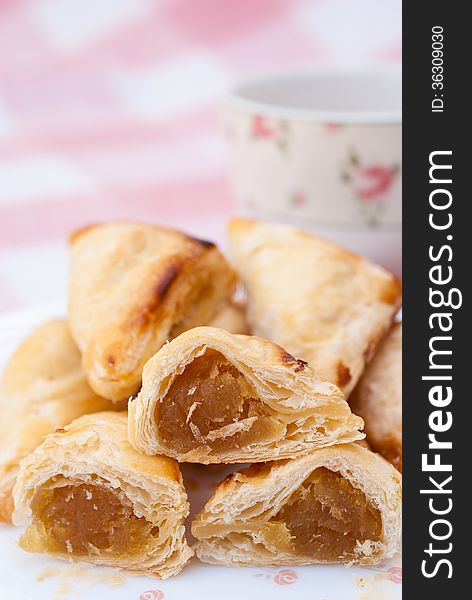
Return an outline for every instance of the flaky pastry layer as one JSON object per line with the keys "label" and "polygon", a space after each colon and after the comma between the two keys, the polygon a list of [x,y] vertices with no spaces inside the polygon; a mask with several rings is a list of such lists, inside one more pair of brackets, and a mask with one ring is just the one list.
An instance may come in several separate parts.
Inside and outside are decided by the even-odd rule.
{"label": "flaky pastry layer", "polygon": [[[214,494],[192,524],[192,532],[198,541],[195,548],[197,556],[204,562],[233,566],[301,565],[319,563],[339,563],[374,565],[391,556],[399,549],[401,530],[401,474],[380,456],[357,444],[346,444],[319,449],[295,459],[258,465],[230,476],[219,485]],[[314,487],[308,487],[314,479]]]}
{"label": "flaky pastry layer", "polygon": [[129,223],[111,223],[84,229],[71,235],[70,250],[69,319],[73,335],[83,355],[83,366],[91,386],[101,396],[115,400],[127,399],[139,390],[143,365],[168,340],[189,328],[210,323],[224,301],[230,297],[237,280],[232,269],[214,244],[193,238],[174,230],[154,225]]}
{"label": "flaky pastry layer", "polygon": [[396,467],[401,471],[402,467],[402,323],[395,323],[379,345],[372,360],[368,365],[362,377],[349,400],[352,409],[364,419],[367,439],[373,450],[380,453]]}
{"label": "flaky pastry layer", "polygon": [[111,406],[111,402],[96,395],[89,386],[82,368],[80,353],[73,340],[66,321],[62,320],[52,320],[39,326],[21,343],[8,362],[2,375],[0,386],[0,521],[10,521],[13,509],[12,490],[15,482],[20,460],[40,444],[45,435],[65,425],[81,415],[104,410]]}
{"label": "flaky pastry layer", "polygon": [[239,274],[247,289],[248,299],[247,314],[252,333],[274,341],[296,356],[305,360],[324,378],[338,385],[347,397],[355,386],[366,364],[372,356],[376,346],[387,330],[400,304],[401,286],[394,276],[382,268],[332,243],[303,231],[284,226],[242,219],[233,219],[229,226],[229,238],[231,254]]}
{"label": "flaky pastry layer", "polygon": [[231,334],[225,330],[209,327],[199,327],[188,331],[164,346],[144,367],[142,391],[129,403],[129,440],[138,451],[151,455],[162,453],[183,462],[214,463],[258,462],[297,456],[318,447],[361,439],[362,420],[351,412],[339,389],[335,385],[320,379],[306,363],[297,359],[275,344],[257,337]]}
{"label": "flaky pastry layer", "polygon": [[162,456],[151,457],[138,454],[127,441],[127,415],[123,413],[103,412],[82,417],[45,438],[44,442],[29,456],[22,461],[14,491],[14,523],[26,528],[19,544],[26,550],[34,552],[47,552],[63,559],[76,559],[99,565],[113,566],[140,573],[165,578],[178,573],[193,553],[186,543],[184,521],[190,511],[177,462]]}

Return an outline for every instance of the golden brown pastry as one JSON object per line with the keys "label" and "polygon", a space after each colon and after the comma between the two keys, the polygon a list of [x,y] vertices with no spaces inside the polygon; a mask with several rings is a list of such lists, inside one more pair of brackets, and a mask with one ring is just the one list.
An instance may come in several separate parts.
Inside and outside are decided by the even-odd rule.
{"label": "golden brown pastry", "polygon": [[0,521],[10,521],[13,508],[11,492],[17,475],[19,461],[41,443],[43,436],[64,425],[81,415],[105,409],[110,406],[110,402],[97,396],[88,385],[81,364],[80,354],[73,340],[66,322],[62,320],[52,320],[40,326],[22,342],[10,359],[4,371],[0,384]]}
{"label": "golden brown pastry", "polygon": [[393,555],[399,548],[401,529],[401,475],[384,459],[357,444],[344,444],[316,450],[309,454],[295,459],[251,467],[224,480],[192,524],[192,533],[198,540],[195,550],[198,557],[205,562],[230,566],[299,565],[318,563],[340,563],[373,565]]}
{"label": "golden brown pastry", "polygon": [[150,455],[161,453],[175,458],[181,462],[216,463],[258,462],[296,456],[322,446],[361,439],[362,419],[352,414],[339,389],[333,384],[320,380],[311,368],[271,342],[255,337],[231,334],[225,330],[208,327],[199,327],[185,332],[162,348],[144,367],[142,391],[129,404],[129,440],[137,450]]}
{"label": "golden brown pastry", "polygon": [[235,274],[215,245],[185,235],[177,231],[153,225],[126,223],[114,223],[88,228],[75,233],[71,238],[71,267],[69,293],[69,318],[73,335],[83,355],[83,366],[90,384],[97,393],[113,400],[127,399],[139,390],[143,365],[165,342],[193,326],[207,324],[212,320],[223,301],[230,297],[236,283]]}
{"label": "golden brown pastry", "polygon": [[106,565],[164,578],[178,573],[193,553],[186,543],[184,521],[188,514],[189,507],[177,462],[163,456],[151,457],[140,455],[127,442],[127,413],[103,412],[82,417],[45,438],[44,442],[29,456],[22,461],[14,491],[15,509],[13,518],[16,525],[27,526],[20,540],[20,547],[29,552],[45,552],[66,560],[75,559],[98,565]]}
{"label": "golden brown pastry", "polygon": [[359,383],[350,398],[350,404],[353,410],[364,419],[367,438],[372,449],[380,453],[396,467],[401,471],[402,467],[402,323],[395,323],[388,334],[379,345],[373,358],[367,367]]}
{"label": "golden brown pastry", "polygon": [[223,329],[231,333],[238,334],[248,334],[250,333],[246,318],[245,308],[239,304],[228,300],[221,308],[210,324],[210,326]]}
{"label": "golden brown pastry", "polygon": [[248,299],[248,319],[252,333],[274,341],[296,356],[305,360],[324,378],[337,384],[347,397],[357,382],[376,345],[388,328],[399,306],[401,290],[399,284],[392,275],[380,267],[329,242],[305,232],[288,227],[241,219],[232,219],[229,228],[230,246],[236,267],[247,289]]}

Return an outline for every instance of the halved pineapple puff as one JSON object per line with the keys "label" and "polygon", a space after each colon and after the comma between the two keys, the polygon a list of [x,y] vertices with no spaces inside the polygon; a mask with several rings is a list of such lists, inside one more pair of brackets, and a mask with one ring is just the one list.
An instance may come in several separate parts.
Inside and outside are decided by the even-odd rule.
{"label": "halved pineapple puff", "polygon": [[309,454],[295,459],[258,465],[232,475],[218,486],[214,495],[192,524],[192,533],[197,539],[196,554],[204,562],[233,566],[276,565],[300,565],[318,563],[340,563],[373,565],[393,555],[399,549],[401,530],[401,476],[396,469],[380,456],[357,444],[346,444],[317,450]]}
{"label": "halved pineapple puff", "polygon": [[151,455],[163,453],[181,462],[216,463],[260,462],[305,454],[314,448],[361,439],[362,419],[353,415],[339,388],[319,378],[314,370],[303,361],[296,359],[277,345],[257,337],[232,334],[219,328],[199,327],[185,332],[166,345],[148,361],[143,372],[143,386],[138,396],[129,402],[129,440],[138,451]]}
{"label": "halved pineapple puff", "polygon": [[20,540],[20,547],[31,552],[46,552],[64,559],[76,559],[98,565],[112,566],[164,578],[178,573],[193,553],[186,543],[184,521],[190,510],[177,463],[170,458],[141,456],[132,448],[127,439],[127,416],[123,413],[104,412],[82,417],[45,438],[44,442],[22,462],[14,491],[15,509],[13,517],[15,524],[27,526]]}

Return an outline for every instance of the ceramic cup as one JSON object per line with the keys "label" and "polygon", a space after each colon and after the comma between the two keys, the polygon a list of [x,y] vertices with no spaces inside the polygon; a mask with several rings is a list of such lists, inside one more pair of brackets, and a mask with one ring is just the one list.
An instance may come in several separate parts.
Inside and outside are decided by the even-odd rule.
{"label": "ceramic cup", "polygon": [[383,68],[379,69],[346,70],[334,69],[272,76],[246,82],[237,86],[227,99],[224,108],[224,127],[229,149],[230,176],[238,212],[255,217],[299,225],[338,242],[357,252],[368,256],[399,274],[401,270],[401,69]]}

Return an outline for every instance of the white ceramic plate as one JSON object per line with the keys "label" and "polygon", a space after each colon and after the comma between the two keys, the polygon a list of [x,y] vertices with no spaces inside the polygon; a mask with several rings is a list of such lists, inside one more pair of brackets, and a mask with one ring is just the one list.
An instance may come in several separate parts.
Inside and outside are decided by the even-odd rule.
{"label": "white ceramic plate", "polygon": [[[374,568],[365,568],[337,566],[323,566],[275,568],[227,568],[201,564],[195,557],[177,577],[162,581],[151,578],[131,576],[115,569],[93,567],[85,564],[64,562],[41,555],[24,553],[17,545],[19,529],[0,523],[0,600],[87,600],[91,599],[136,600],[226,600],[291,598],[317,600],[394,600],[400,599],[402,574],[400,557]],[[59,304],[39,307],[0,316],[0,369],[17,344],[37,324],[50,317],[64,315],[65,309]],[[211,494],[215,486],[232,468],[216,466],[183,465],[183,473],[193,513],[198,511]]]}

